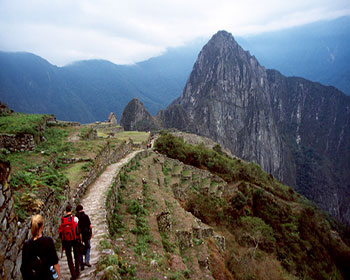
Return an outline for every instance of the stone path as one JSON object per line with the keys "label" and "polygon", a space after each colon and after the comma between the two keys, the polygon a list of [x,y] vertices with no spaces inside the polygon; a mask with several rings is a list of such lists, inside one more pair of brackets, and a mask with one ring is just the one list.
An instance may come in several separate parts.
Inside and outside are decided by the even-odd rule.
{"label": "stone path", "polygon": [[[107,191],[112,182],[116,172],[126,163],[141,151],[134,151],[116,163],[109,165],[105,170],[89,188],[84,196],[81,200],[81,204],[83,205],[85,213],[89,216],[93,227],[93,235],[91,241],[90,264],[93,266],[90,268],[86,267],[84,271],[81,272],[79,279],[93,279],[93,274],[96,269],[96,265],[99,259],[98,245],[105,235],[108,235],[108,228],[106,218],[105,200]],[[61,280],[69,280],[71,276],[69,270],[65,254],[59,261],[61,270]]]}

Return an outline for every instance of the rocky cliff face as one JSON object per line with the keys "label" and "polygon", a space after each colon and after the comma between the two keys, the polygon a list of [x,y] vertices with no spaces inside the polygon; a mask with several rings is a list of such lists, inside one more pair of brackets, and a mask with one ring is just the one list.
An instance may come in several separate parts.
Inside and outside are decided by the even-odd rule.
{"label": "rocky cliff face", "polygon": [[[231,34],[221,31],[214,35],[200,53],[185,87],[182,96],[178,99],[166,110],[160,114],[166,127],[174,126],[180,129],[185,129],[198,134],[209,137],[231,150],[235,154],[243,158],[257,162],[267,171],[283,179],[282,164],[283,153],[281,141],[272,110],[266,69],[259,65],[258,61],[236,43]],[[173,120],[162,116],[172,116],[175,110],[187,115],[178,118],[178,123]]]}
{"label": "rocky cliff face", "polygon": [[281,136],[284,140],[284,150],[288,150],[291,156],[289,164],[290,168],[296,172],[289,179],[289,183],[294,186],[300,192],[329,211],[332,215],[345,222],[350,223],[350,175],[348,171],[350,167],[350,98],[335,88],[329,87],[300,78],[291,77],[287,78],[274,70],[267,70],[273,111]]}
{"label": "rocky cliff face", "polygon": [[350,164],[350,98],[334,88],[328,87],[299,78],[287,78],[276,71],[266,69],[259,65],[258,61],[236,43],[232,35],[224,31],[219,31],[204,47],[200,53],[181,96],[166,109],[158,114],[164,127],[173,127],[209,137],[228,148],[236,155],[244,159],[257,162],[266,171],[274,175],[285,183],[289,184],[341,220],[350,222],[349,204],[347,200],[350,190],[348,169]]}
{"label": "rocky cliff face", "polygon": [[144,131],[156,129],[158,126],[155,119],[151,116],[142,103],[136,98],[133,98],[127,105],[124,109],[121,117],[120,124],[126,131],[135,130]]}

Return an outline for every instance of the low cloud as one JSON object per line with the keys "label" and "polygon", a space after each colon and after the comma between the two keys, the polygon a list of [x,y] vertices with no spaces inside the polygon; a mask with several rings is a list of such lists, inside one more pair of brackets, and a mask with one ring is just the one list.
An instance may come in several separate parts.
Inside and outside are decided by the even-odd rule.
{"label": "low cloud", "polygon": [[201,0],[184,1],[156,0],[141,1],[135,0],[124,1],[108,0],[95,1],[91,0],[53,0],[49,1],[41,0],[22,1],[18,0],[1,0],[0,5],[0,49],[7,51],[26,51],[35,53],[47,59],[52,63],[62,65],[78,60],[95,58],[106,59],[118,64],[125,64],[134,63],[162,53],[169,47],[179,46],[198,37],[208,37],[217,31],[224,29],[236,35],[245,35],[286,28],[325,19],[330,19],[350,14],[350,2],[346,0],[312,0],[308,1],[302,0],[288,1],[267,0],[263,1],[249,0],[241,1],[219,0],[215,1]]}

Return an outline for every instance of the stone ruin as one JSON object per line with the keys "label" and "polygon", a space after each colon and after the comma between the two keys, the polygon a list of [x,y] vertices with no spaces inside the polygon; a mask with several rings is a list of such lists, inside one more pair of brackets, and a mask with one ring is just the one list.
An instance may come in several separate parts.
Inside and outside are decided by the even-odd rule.
{"label": "stone ruin", "polygon": [[158,216],[157,214],[157,219],[158,227],[160,232],[171,232],[172,230],[172,226],[170,218],[170,213],[167,211],[163,211],[165,212],[161,212]]}
{"label": "stone ruin", "polygon": [[117,125],[117,119],[116,115],[112,112],[109,114],[108,121],[106,122]]}

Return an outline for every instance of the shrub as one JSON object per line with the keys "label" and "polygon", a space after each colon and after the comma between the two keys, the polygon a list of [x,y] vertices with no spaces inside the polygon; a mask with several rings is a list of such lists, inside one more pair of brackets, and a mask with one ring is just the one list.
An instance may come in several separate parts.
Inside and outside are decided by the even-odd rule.
{"label": "shrub", "polygon": [[134,200],[130,200],[127,208],[127,212],[134,215],[139,216],[146,215],[148,214],[146,209],[144,209],[144,208],[138,201]]}
{"label": "shrub", "polygon": [[[254,217],[249,216],[245,217],[241,217],[241,224],[245,231],[245,236],[252,241],[253,241],[255,248],[255,250],[260,246],[260,248],[264,250],[269,252],[274,251],[275,243],[275,239],[273,235],[274,233],[272,228],[268,225],[261,219],[257,217]],[[255,255],[255,251],[254,252]]]}

